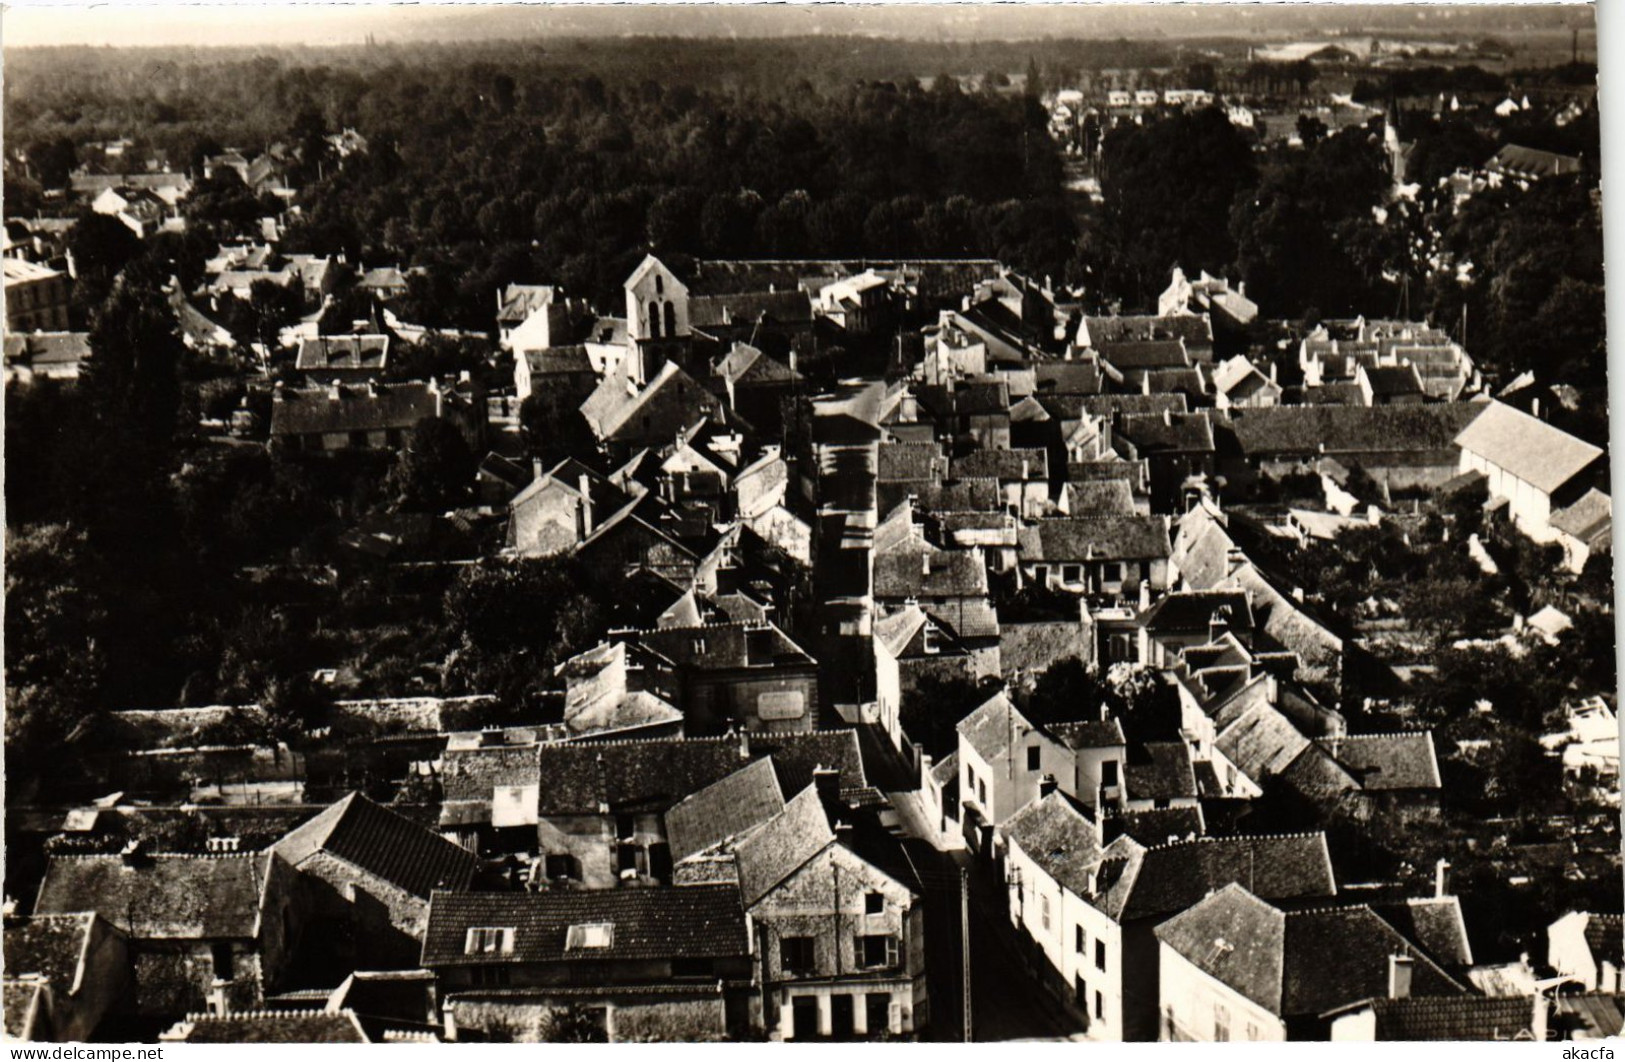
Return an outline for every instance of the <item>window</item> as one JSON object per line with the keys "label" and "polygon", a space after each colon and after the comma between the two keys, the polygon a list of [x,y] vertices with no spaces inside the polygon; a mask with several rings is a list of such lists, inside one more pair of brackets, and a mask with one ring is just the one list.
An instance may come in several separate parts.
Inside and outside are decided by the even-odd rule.
{"label": "window", "polygon": [[978,800],[985,808],[987,804],[987,792],[984,780],[978,779],[977,784],[977,788]]}
{"label": "window", "polygon": [[465,954],[512,954],[514,947],[514,928],[473,927],[468,929],[465,941]]}
{"label": "window", "polygon": [[623,842],[632,840],[635,835],[635,817],[630,815],[617,815],[616,820],[617,837]]}
{"label": "window", "polygon": [[1047,565],[1036,565],[1034,568],[1034,582],[1041,584],[1047,583],[1049,571]]}
{"label": "window", "polygon": [[1094,1018],[1104,1020],[1104,1009],[1103,996],[1101,992],[1097,990],[1094,994]]}
{"label": "window", "polygon": [[227,943],[216,943],[211,945],[211,957],[215,980],[230,981],[234,979],[234,956],[231,944]]}
{"label": "window", "polygon": [[1219,1042],[1227,1042],[1230,1038],[1230,1017],[1228,1009],[1221,1004],[1214,1004],[1214,1041]]}
{"label": "window", "polygon": [[578,877],[577,861],[571,854],[548,854],[545,858],[545,875],[550,880],[572,880]]}
{"label": "window", "polygon": [[671,301],[667,301],[664,308],[665,330],[668,337],[676,336],[677,332],[677,325],[674,305]]}
{"label": "window", "polygon": [[855,938],[855,956],[859,966],[865,968],[892,967],[898,965],[900,952],[898,938],[893,935],[860,935]]}
{"label": "window", "polygon": [[1118,583],[1122,581],[1123,577],[1123,567],[1121,563],[1107,563],[1102,566],[1102,580],[1106,583]]}
{"label": "window", "polygon": [[1257,1025],[1252,1022],[1248,1022],[1245,1027],[1246,1031],[1246,1039],[1249,1041],[1257,1041],[1259,1037],[1259,1031]]}
{"label": "window", "polygon": [[661,318],[659,302],[651,301],[648,305],[649,333],[652,338],[661,338]]}
{"label": "window", "polygon": [[780,964],[782,972],[791,973],[809,973],[815,970],[815,955],[814,938],[806,936],[780,937]]}
{"label": "window", "polygon": [[1078,1006],[1087,1010],[1089,994],[1086,981],[1080,976],[1075,976],[1075,999]]}
{"label": "window", "polygon": [[1101,785],[1108,788],[1119,786],[1118,771],[1118,763],[1115,759],[1101,762]]}
{"label": "window", "polygon": [[507,987],[510,982],[510,969],[504,966],[476,966],[471,969],[471,979],[476,987]]}
{"label": "window", "polygon": [[654,275],[655,287],[656,295],[664,293],[663,286],[663,277],[658,273]]}
{"label": "window", "polygon": [[1075,927],[1075,952],[1078,954],[1085,954],[1087,940],[1085,931],[1081,924]]}
{"label": "window", "polygon": [[[867,1021],[867,1030],[870,1035],[891,1031],[891,994],[884,992],[866,993],[865,1000],[865,1009]],[[920,1019],[917,1011],[916,1020]]]}
{"label": "window", "polygon": [[885,897],[883,893],[877,892],[870,892],[865,895],[865,914],[870,915],[883,914],[885,909]]}
{"label": "window", "polygon": [[1082,570],[1080,565],[1076,564],[1066,564],[1062,566],[1062,581],[1068,584],[1076,584],[1080,582],[1082,577]]}
{"label": "window", "polygon": [[1039,746],[1032,746],[1027,749],[1027,771],[1036,771],[1040,769],[1041,763],[1041,751]]}
{"label": "window", "polygon": [[1106,971],[1106,947],[1104,941],[1097,938],[1095,942],[1095,966],[1102,971]]}
{"label": "window", "polygon": [[1051,921],[1051,906],[1049,897],[1046,895],[1041,895],[1040,899],[1041,917],[1042,927],[1046,930],[1050,929]]}
{"label": "window", "polygon": [[612,947],[614,942],[614,923],[585,923],[568,926],[565,946],[567,951],[608,949]]}

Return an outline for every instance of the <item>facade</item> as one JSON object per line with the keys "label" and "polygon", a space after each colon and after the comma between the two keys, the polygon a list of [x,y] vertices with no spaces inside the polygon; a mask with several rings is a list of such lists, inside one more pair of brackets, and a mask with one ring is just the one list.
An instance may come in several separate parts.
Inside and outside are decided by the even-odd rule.
{"label": "facade", "polygon": [[66,274],[42,265],[7,256],[3,261],[7,332],[13,334],[41,331],[65,331],[69,326],[69,279]]}
{"label": "facade", "polygon": [[1482,472],[1492,497],[1505,500],[1512,519],[1523,532],[1538,541],[1550,541],[1558,535],[1550,523],[1553,511],[1578,498],[1589,484],[1584,477],[1602,455],[1602,451],[1507,404],[1492,402],[1455,438],[1460,450],[1459,472]]}

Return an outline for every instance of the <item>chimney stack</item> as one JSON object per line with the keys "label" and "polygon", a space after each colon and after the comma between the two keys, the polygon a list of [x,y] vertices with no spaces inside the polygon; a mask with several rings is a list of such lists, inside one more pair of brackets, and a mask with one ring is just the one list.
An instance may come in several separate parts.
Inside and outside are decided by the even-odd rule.
{"label": "chimney stack", "polygon": [[594,516],[591,495],[591,485],[590,478],[586,472],[581,472],[578,477],[578,490],[581,496],[582,532],[583,538],[594,530]]}
{"label": "chimney stack", "polygon": [[739,752],[741,759],[749,759],[751,752],[751,748],[749,734],[747,730],[740,728],[737,733],[739,744]]}
{"label": "chimney stack", "polygon": [[1389,955],[1388,998],[1395,1000],[1409,998],[1410,994],[1414,960],[1408,955]]}
{"label": "chimney stack", "polygon": [[818,765],[813,772],[813,784],[822,800],[827,804],[840,802],[840,773],[838,769]]}
{"label": "chimney stack", "polygon": [[1045,773],[1040,779],[1038,783],[1037,794],[1039,799],[1042,799],[1057,791],[1058,784],[1053,774]]}
{"label": "chimney stack", "polygon": [[1436,863],[1435,872],[1435,898],[1444,898],[1447,894],[1447,872],[1451,864],[1441,857]]}
{"label": "chimney stack", "polygon": [[541,458],[535,456],[532,461],[533,480],[543,478],[546,474],[546,468]]}

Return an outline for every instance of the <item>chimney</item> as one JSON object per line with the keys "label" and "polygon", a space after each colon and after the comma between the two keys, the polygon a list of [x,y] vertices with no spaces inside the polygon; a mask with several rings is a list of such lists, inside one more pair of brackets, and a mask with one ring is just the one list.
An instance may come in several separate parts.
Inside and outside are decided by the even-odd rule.
{"label": "chimney", "polygon": [[931,572],[931,558],[929,552],[924,552],[921,554],[922,572],[922,576],[930,576]]}
{"label": "chimney", "polygon": [[581,520],[583,537],[592,533],[595,525],[590,489],[591,485],[589,475],[583,471],[578,477],[578,489],[581,496]]}
{"label": "chimney", "polygon": [[1408,999],[1410,995],[1414,960],[1408,955],[1389,955],[1388,999]]}
{"label": "chimney", "polygon": [[1248,561],[1243,550],[1235,546],[1230,546],[1226,552],[1226,574],[1232,574]]}
{"label": "chimney", "polygon": [[749,759],[751,754],[751,745],[748,731],[742,728],[737,733],[739,744],[739,754],[742,759]]}
{"label": "chimney", "polygon": [[[1171,410],[1165,407],[1162,412],[1162,418],[1165,426],[1171,426]],[[1149,393],[1149,375],[1146,378],[1147,393]]]}
{"label": "chimney", "polygon": [[532,461],[533,480],[542,478],[546,473],[546,468],[541,458],[535,456]]}
{"label": "chimney", "polygon": [[819,765],[813,770],[813,784],[822,800],[827,803],[840,803],[840,770]]}
{"label": "chimney", "polygon": [[[1147,396],[1151,394],[1151,385],[1148,371],[1141,377],[1141,394]],[[1165,417],[1167,415],[1165,410]]]}
{"label": "chimney", "polygon": [[1149,608],[1151,604],[1151,588],[1148,580],[1142,579],[1139,584],[1139,607],[1142,611]]}
{"label": "chimney", "polygon": [[1058,784],[1053,774],[1046,773],[1042,775],[1038,783],[1037,791],[1038,799],[1042,799],[1057,791]]}
{"label": "chimney", "polygon": [[1435,898],[1444,898],[1447,894],[1447,872],[1451,864],[1441,857],[1436,863],[1435,870]]}

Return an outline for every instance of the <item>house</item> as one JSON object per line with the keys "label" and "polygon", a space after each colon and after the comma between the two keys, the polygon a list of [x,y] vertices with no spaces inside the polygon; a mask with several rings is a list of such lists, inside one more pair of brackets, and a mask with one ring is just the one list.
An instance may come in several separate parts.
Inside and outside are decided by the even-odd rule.
{"label": "house", "polygon": [[609,1042],[718,1040],[743,1036],[761,1024],[755,996],[752,934],[737,885],[727,884],[609,891],[552,890],[529,893],[433,893],[420,963],[435,974],[449,1039],[544,1041],[555,1018],[579,1008]]}
{"label": "house", "polygon": [[1580,158],[1509,143],[1500,148],[1483,167],[1494,185],[1501,180],[1510,180],[1525,188],[1531,183],[1551,177],[1581,172],[1582,162]]}
{"label": "house", "polygon": [[521,402],[535,393],[561,394],[578,404],[590,396],[598,384],[599,378],[585,344],[555,347],[548,346],[514,351],[514,395]]}
{"label": "house", "polygon": [[1592,487],[1571,504],[1552,513],[1548,523],[1556,535],[1556,541],[1563,547],[1568,568],[1575,573],[1582,571],[1593,552],[1607,554],[1611,548],[1611,500],[1608,494]]}
{"label": "house", "polygon": [[405,295],[408,289],[407,275],[397,266],[371,268],[363,270],[356,283],[359,289],[380,301],[386,301]]}
{"label": "house", "polygon": [[304,928],[305,913],[297,871],[274,851],[209,855],[147,854],[133,847],[121,855],[60,855],[49,858],[35,906],[35,916],[92,911],[125,935],[133,969],[135,1011],[150,1016],[181,1015],[210,1008],[256,1009],[267,995],[280,988]]}
{"label": "house", "polygon": [[1267,377],[1244,355],[1239,354],[1221,363],[1214,371],[1212,380],[1216,408],[1223,409],[1235,407],[1248,408],[1264,408],[1280,404],[1283,392],[1276,380],[1276,369],[1272,363]]}
{"label": "house", "polygon": [[307,939],[329,950],[329,961],[348,969],[397,968],[415,963],[427,918],[430,893],[437,888],[456,890],[468,888],[477,861],[474,854],[418,823],[357,793],[351,793],[280,839],[271,849],[300,873],[306,884],[309,903]]}
{"label": "house", "polygon": [[720,414],[721,402],[680,368],[676,362],[668,360],[645,386],[640,387],[631,380],[624,365],[617,373],[606,376],[581,407],[581,413],[598,439],[605,444],[619,444],[625,448],[661,445],[700,420],[714,418]]}
{"label": "house", "polygon": [[226,1045],[249,1044],[360,1044],[373,1042],[353,1010],[289,1010],[283,1011],[255,1009],[250,1011],[215,1014],[191,1014],[159,1036],[159,1042]]}
{"label": "house", "polygon": [[1331,1013],[1330,1040],[1335,1042],[1506,1041],[1544,1041],[1548,1018],[1546,1001],[1539,996],[1465,996],[1377,998],[1339,1008]]}
{"label": "house", "polygon": [[1159,668],[1176,666],[1182,653],[1190,647],[1212,645],[1225,633],[1233,634],[1245,646],[1251,644],[1254,625],[1251,603],[1245,591],[1234,587],[1206,590],[1180,590],[1167,593],[1139,616],[1139,626],[1141,631],[1140,662]]}
{"label": "house", "polygon": [[770,758],[758,759],[677,802],[666,815],[665,821],[674,867],[674,884],[685,885],[737,880],[738,872],[732,858],[738,842],[746,838],[784,809],[786,803],[775,766]]}
{"label": "house", "polygon": [[[1210,318],[1204,313],[1173,312],[1168,314],[1138,315],[1084,316],[1075,337],[1076,347],[1102,354],[1104,346],[1119,343],[1169,343],[1178,340],[1192,361],[1212,362],[1214,338]],[[1150,348],[1172,354],[1172,347]]]}
{"label": "house", "polygon": [[1356,464],[1391,491],[1437,488],[1464,469],[1456,436],[1486,408],[1479,403],[1443,402],[1429,404],[1364,407],[1332,405],[1288,406],[1265,409],[1230,410],[1228,419],[1217,425],[1226,451],[1217,469],[1234,488],[1251,485],[1261,476],[1276,478],[1329,471],[1337,478]]}
{"label": "house", "polygon": [[[509,284],[498,293],[497,321],[500,345],[517,353],[519,349],[543,348],[553,345],[551,331],[564,324],[562,300],[557,300],[557,288],[545,285]],[[525,334],[520,337],[516,347],[516,335],[522,328]]]}
{"label": "house", "polygon": [[1604,451],[1503,402],[1491,401],[1456,435],[1455,442],[1460,449],[1459,473],[1478,471],[1487,477],[1487,488],[1493,498],[1504,499],[1513,522],[1528,536],[1542,543],[1554,540],[1558,534],[1550,522],[1554,512],[1576,503],[1591,488],[1590,474]]}
{"label": "house", "polygon": [[483,439],[485,424],[483,403],[438,382],[412,382],[349,387],[339,384],[302,389],[280,388],[273,393],[270,429],[271,441],[292,451],[310,453],[361,450],[395,450],[401,446],[412,429],[425,419],[450,418],[475,447]]}
{"label": "house", "polygon": [[1421,378],[1415,366],[1408,364],[1397,365],[1356,365],[1355,384],[1367,398],[1367,405],[1421,404],[1427,399]]}
{"label": "house", "polygon": [[1150,593],[1159,593],[1168,585],[1169,529],[1167,517],[1132,515],[1091,515],[1040,519],[1018,531],[1018,562],[1023,583],[1098,597],[1138,599],[1142,586]]}
{"label": "house", "polygon": [[92,353],[88,333],[64,332],[34,332],[25,334],[9,333],[4,337],[5,383],[24,385],[43,379],[72,382],[77,380],[85,363]]}
{"label": "house", "polygon": [[42,265],[7,255],[0,264],[3,268],[6,332],[12,335],[39,331],[62,332],[69,327],[69,279],[66,273]]}
{"label": "house", "polygon": [[874,820],[840,804],[815,780],[735,848],[738,889],[760,944],[763,1020],[771,1038],[797,1041],[910,1035],[928,1025],[924,901],[901,845]]}
{"label": "house", "polygon": [[[1149,472],[1152,511],[1170,513],[1183,511],[1187,484],[1192,477],[1203,476],[1211,478],[1217,470],[1214,420],[1205,412],[1178,414],[1165,407],[1160,414],[1125,414],[1117,418],[1112,443],[1118,455],[1128,461],[1145,461]],[[1275,411],[1266,409],[1252,412],[1269,413]]]}
{"label": "house", "polygon": [[1051,790],[1019,811],[1001,829],[1006,845],[1005,871],[1011,921],[1020,931],[1037,981],[1097,1040],[1151,1040],[1157,1037],[1159,954],[1153,927],[1234,882],[1244,881],[1282,901],[1302,902],[1334,895],[1335,887],[1323,834],[1198,839],[1144,844],[1064,793]]}
{"label": "house", "polygon": [[755,337],[768,333],[787,338],[811,332],[814,320],[813,303],[808,292],[800,290],[737,292],[695,295],[689,301],[689,323],[691,328],[717,339],[752,342]]}
{"label": "house", "polygon": [[728,731],[805,732],[817,728],[820,710],[817,661],[772,622],[712,623],[662,627],[645,631],[612,632],[611,639],[623,639],[672,662],[682,679],[681,705],[687,731],[698,736]]}
{"label": "house", "polygon": [[973,680],[980,677],[976,664],[977,657],[958,639],[949,625],[935,618],[914,603],[875,621],[874,629],[875,711],[878,722],[899,751],[905,751],[908,742],[901,723],[901,706],[926,675],[941,678],[961,677]]}
{"label": "house", "polygon": [[89,201],[105,190],[127,188],[155,192],[168,206],[175,206],[188,195],[192,188],[192,182],[186,174],[165,171],[123,174],[75,174],[70,177],[70,189],[74,195]]}
{"label": "house", "polygon": [[600,529],[604,521],[630,506],[637,499],[573,458],[567,458],[546,472],[539,474],[508,503],[509,515],[507,546],[522,556],[547,556],[576,549]]}
{"label": "house", "polygon": [[650,254],[639,265],[624,283],[626,318],[630,337],[635,343],[686,338],[691,334],[689,289],[671,270]]}
{"label": "house", "polygon": [[1574,977],[1589,992],[1622,993],[1621,971],[1625,969],[1622,953],[1625,949],[1625,921],[1621,915],[1571,911],[1550,925],[1547,931],[1547,962],[1559,973]]}
{"label": "house", "polygon": [[999,449],[995,450],[976,450],[954,461],[951,468],[951,478],[956,479],[996,479],[1004,496],[1005,507],[1010,513],[1031,519],[1038,518],[1051,508],[1049,492],[1048,452],[1042,449]]}
{"label": "house", "polygon": [[103,1018],[121,1002],[130,985],[130,960],[125,935],[100,915],[92,912],[35,915],[29,918],[7,919],[4,929],[4,980],[0,987],[4,994],[5,1034],[9,1040],[70,1042],[90,1040]]}
{"label": "house", "polygon": [[1231,883],[1155,929],[1160,946],[1159,994],[1161,1010],[1160,1039],[1204,1042],[1245,1041],[1329,1040],[1331,1011],[1370,999],[1466,995],[1466,990],[1413,944],[1366,905],[1283,911],[1238,883]]}
{"label": "house", "polygon": [[680,701],[680,681],[674,664],[630,642],[608,641],[564,661],[555,668],[555,676],[562,677],[566,685],[563,725],[566,738],[575,739],[682,737],[685,732],[683,712],[673,704]]}
{"label": "house", "polygon": [[860,273],[839,278],[818,288],[815,306],[819,315],[840,325],[845,331],[858,335],[865,335],[882,330],[890,319],[890,281],[871,267]]}
{"label": "house", "polygon": [[321,336],[301,341],[297,355],[296,367],[310,382],[324,384],[363,383],[381,380],[388,366],[390,336],[381,334],[361,334],[346,336]]}
{"label": "house", "polygon": [[795,369],[793,351],[789,365],[769,356],[751,344],[735,340],[728,354],[719,361],[713,371],[722,384],[728,407],[767,437],[776,437],[782,433],[783,420],[781,403],[796,393],[802,383],[802,375]]}

